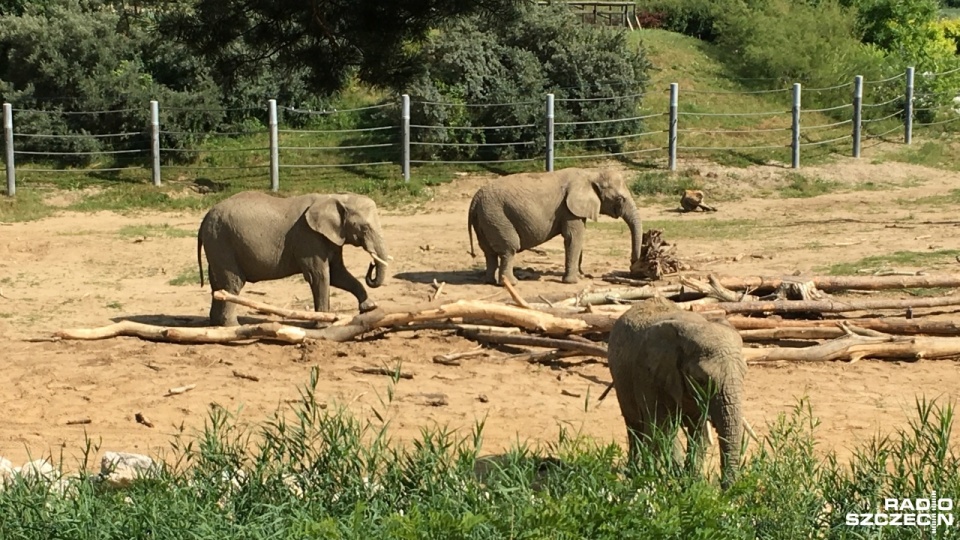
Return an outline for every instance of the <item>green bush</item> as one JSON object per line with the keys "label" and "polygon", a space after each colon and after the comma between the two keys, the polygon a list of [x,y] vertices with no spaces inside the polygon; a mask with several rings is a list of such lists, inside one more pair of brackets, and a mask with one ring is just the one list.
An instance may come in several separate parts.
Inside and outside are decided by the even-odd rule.
{"label": "green bush", "polygon": [[[413,141],[420,143],[442,143],[450,146],[415,146],[412,151],[416,159],[496,159],[527,158],[542,154],[545,135],[543,125],[545,94],[552,92],[556,97],[555,117],[556,123],[596,121],[637,116],[646,83],[649,64],[642,50],[629,47],[624,31],[580,25],[566,7],[557,5],[547,7],[527,6],[517,19],[505,21],[492,16],[477,16],[459,20],[438,30],[421,49],[418,60],[423,69],[405,88],[415,103],[412,112],[416,124],[470,127],[495,126],[527,126],[499,130],[461,129],[414,130]],[[635,121],[589,124],[574,126],[556,126],[556,139],[609,137],[641,131],[641,122]],[[593,142],[587,146],[617,151],[621,146],[616,139]],[[591,101],[575,101],[585,98],[618,96],[622,99]],[[461,144],[505,144],[509,146],[456,146]],[[455,105],[438,105],[423,102],[441,102]]]}
{"label": "green bush", "polygon": [[638,16],[645,15],[657,22],[656,27],[694,37],[713,43],[718,37],[715,24],[723,15],[733,2],[726,0],[655,0],[638,3]]}

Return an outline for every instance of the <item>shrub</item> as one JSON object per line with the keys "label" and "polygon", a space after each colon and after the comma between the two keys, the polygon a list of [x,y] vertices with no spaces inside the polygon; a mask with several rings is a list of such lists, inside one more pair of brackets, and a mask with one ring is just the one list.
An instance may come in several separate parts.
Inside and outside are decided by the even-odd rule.
{"label": "shrub", "polygon": [[732,2],[715,0],[656,0],[649,2],[643,2],[642,6],[638,7],[638,17],[642,14],[656,14],[657,26],[646,26],[641,18],[641,24],[644,28],[653,27],[680,33],[710,42],[714,42],[718,37],[715,24]]}

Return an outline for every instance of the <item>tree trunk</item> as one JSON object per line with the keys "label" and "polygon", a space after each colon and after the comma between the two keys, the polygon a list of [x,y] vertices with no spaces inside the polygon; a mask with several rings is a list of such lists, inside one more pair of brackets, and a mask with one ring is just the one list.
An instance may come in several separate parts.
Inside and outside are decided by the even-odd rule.
{"label": "tree trunk", "polygon": [[719,309],[729,313],[757,313],[764,312],[787,313],[808,312],[831,313],[885,309],[895,309],[939,307],[960,305],[960,295],[955,297],[900,299],[848,300],[790,301],[722,302],[706,305],[693,305],[691,310],[696,311],[711,309]]}
{"label": "tree trunk", "polygon": [[[817,289],[826,292],[836,292],[853,289],[858,290],[880,290],[914,288],[947,288],[960,287],[960,274],[946,274],[945,275],[899,276],[790,276],[789,280],[812,281]],[[742,291],[747,290],[771,291],[777,289],[785,278],[773,277],[748,277],[744,278],[727,276],[719,278],[720,284],[729,289]]]}
{"label": "tree trunk", "polygon": [[777,318],[757,318],[735,316],[727,318],[728,322],[744,336],[747,331],[759,336],[761,331],[776,330],[821,329],[829,329],[829,332],[840,332],[835,335],[825,333],[824,337],[835,337],[842,336],[843,332],[839,328],[839,324],[843,322],[858,327],[891,334],[917,334],[947,336],[960,336],[960,324],[953,321],[891,318],[862,318],[815,320],[784,320]]}
{"label": "tree trunk", "polygon": [[863,336],[851,335],[844,338],[833,340],[816,346],[801,348],[744,348],[743,353],[748,363],[755,363],[777,361],[791,361],[822,362],[842,360],[856,361],[865,358],[917,360],[925,358],[951,358],[960,356],[960,338],[940,337]]}

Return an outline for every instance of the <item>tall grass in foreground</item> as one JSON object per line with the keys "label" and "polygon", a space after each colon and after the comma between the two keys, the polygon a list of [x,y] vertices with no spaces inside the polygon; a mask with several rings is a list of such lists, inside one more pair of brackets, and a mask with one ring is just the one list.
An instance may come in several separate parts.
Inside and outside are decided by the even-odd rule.
{"label": "tall grass in foreground", "polygon": [[[239,428],[222,409],[214,408],[201,434],[193,440],[175,439],[172,459],[156,475],[122,491],[108,489],[91,478],[73,481],[64,498],[40,482],[19,480],[0,493],[0,539],[155,539],[458,538],[743,538],[931,538],[928,530],[912,527],[854,528],[845,526],[845,513],[877,511],[885,498],[929,497],[934,489],[940,497],[960,498],[959,459],[950,449],[949,434],[953,419],[953,406],[940,407],[920,401],[911,428],[859,448],[850,464],[815,456],[815,418],[803,402],[772,424],[761,447],[753,449],[737,483],[726,493],[719,490],[714,476],[699,477],[648,455],[628,466],[618,443],[599,443],[562,433],[558,441],[541,449],[519,446],[502,456],[480,458],[483,425],[461,438],[443,429],[424,429],[418,440],[404,446],[389,441],[387,421],[362,423],[342,409],[321,407],[314,394],[317,375],[315,369],[298,405],[286,413],[279,411],[254,432]],[[954,538],[958,529],[939,527],[937,538]]]}

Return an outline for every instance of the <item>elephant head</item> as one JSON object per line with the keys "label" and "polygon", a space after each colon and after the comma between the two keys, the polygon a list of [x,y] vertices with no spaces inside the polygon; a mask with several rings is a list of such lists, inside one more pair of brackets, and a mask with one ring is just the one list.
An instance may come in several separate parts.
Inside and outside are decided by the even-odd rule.
{"label": "elephant head", "polygon": [[379,287],[385,282],[387,266],[392,257],[388,255],[385,245],[376,205],[370,198],[361,195],[347,194],[318,199],[305,212],[306,221],[310,228],[319,233],[338,246],[346,244],[360,247],[370,254],[373,260],[369,266],[365,278],[366,285],[373,288]]}
{"label": "elephant head", "polygon": [[569,173],[565,200],[567,207],[575,216],[596,221],[600,213],[626,222],[631,232],[631,264],[640,258],[642,235],[642,223],[638,209],[621,172],[610,169],[589,170],[585,169],[564,169]]}

